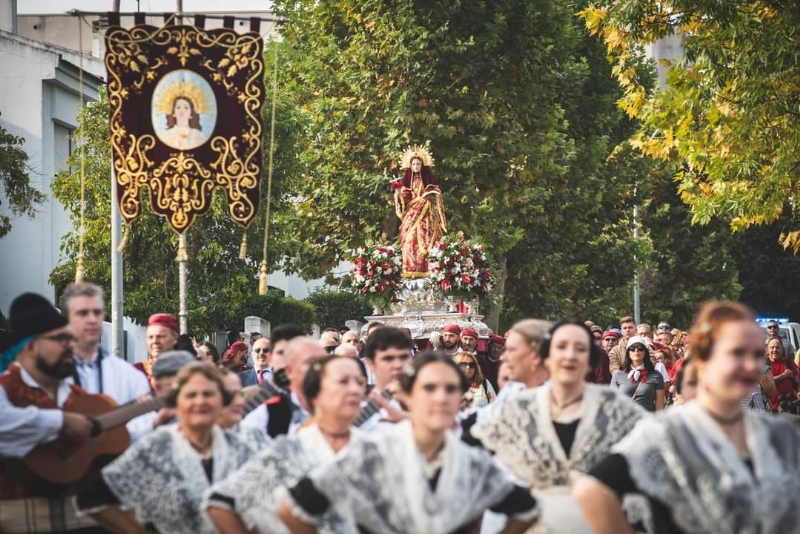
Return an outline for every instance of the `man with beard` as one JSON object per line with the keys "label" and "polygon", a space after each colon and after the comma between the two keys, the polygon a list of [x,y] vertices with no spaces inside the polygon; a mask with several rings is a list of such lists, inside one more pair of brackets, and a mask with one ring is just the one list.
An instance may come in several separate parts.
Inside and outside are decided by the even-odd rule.
{"label": "man with beard", "polygon": [[94,525],[93,521],[76,517],[72,503],[72,488],[54,485],[28,477],[18,476],[25,468],[19,459],[28,454],[35,446],[63,438],[77,444],[87,441],[95,432],[95,425],[85,415],[63,411],[77,396],[86,395],[85,391],[71,383],[69,379],[75,371],[74,351],[75,339],[66,319],[42,296],[26,292],[12,302],[9,319],[11,329],[10,348],[4,356],[16,359],[0,378],[0,532],[69,532]]}
{"label": "man with beard", "polygon": [[444,347],[444,351],[446,355],[453,357],[463,350],[459,347],[460,341],[461,327],[456,324],[447,324],[442,330],[442,342]]}
{"label": "man with beard", "polygon": [[[76,338],[74,354],[76,368],[73,378],[75,384],[81,386],[87,393],[108,395],[120,406],[150,394],[150,386],[145,376],[130,364],[117,356],[111,355],[100,345],[103,325],[104,307],[102,288],[89,282],[69,285],[62,296],[64,315],[68,318],[70,327]],[[155,413],[143,415],[129,422],[127,428],[133,441],[152,430]]]}

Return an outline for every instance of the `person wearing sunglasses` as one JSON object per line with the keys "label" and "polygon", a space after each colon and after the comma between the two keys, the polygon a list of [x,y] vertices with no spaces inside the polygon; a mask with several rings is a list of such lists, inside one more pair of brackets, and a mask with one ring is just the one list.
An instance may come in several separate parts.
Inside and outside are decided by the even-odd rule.
{"label": "person wearing sunglasses", "polygon": [[630,397],[638,404],[650,412],[664,409],[665,403],[665,383],[663,375],[656,369],[649,352],[649,340],[640,336],[634,336],[629,340],[625,350],[625,355],[621,369],[614,374],[611,383],[611,387],[617,388],[626,396]]}
{"label": "person wearing sunglasses", "polygon": [[463,532],[488,508],[509,516],[508,532],[524,533],[539,516],[536,500],[527,488],[516,484],[509,473],[495,462],[487,451],[466,445],[453,433],[453,423],[463,396],[468,389],[468,382],[451,357],[440,352],[422,354],[405,366],[398,380],[404,402],[409,408],[409,419],[399,423],[386,432],[372,435],[349,445],[334,461],[314,470],[288,490],[278,514],[292,533],[316,532],[327,511],[340,504],[348,504],[358,527],[374,534],[391,534],[401,532],[440,534]]}
{"label": "person wearing sunglasses", "polygon": [[467,408],[479,408],[485,406],[496,398],[496,393],[490,382],[485,378],[475,355],[471,352],[463,351],[456,355],[455,360],[459,368],[468,380],[470,388],[466,396],[469,400]]}
{"label": "person wearing sunglasses", "polygon": [[252,356],[254,368],[242,372],[238,374],[243,387],[245,387],[262,384],[264,380],[269,381],[272,377],[270,340],[267,338],[259,338],[254,342],[252,350]]}

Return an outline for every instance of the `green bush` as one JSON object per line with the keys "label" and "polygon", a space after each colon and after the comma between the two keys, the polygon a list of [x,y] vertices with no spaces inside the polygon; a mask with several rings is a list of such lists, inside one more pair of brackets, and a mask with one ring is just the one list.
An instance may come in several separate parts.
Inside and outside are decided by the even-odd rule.
{"label": "green bush", "polygon": [[317,322],[314,304],[309,302],[297,300],[293,298],[283,296],[280,291],[274,291],[270,290],[265,296],[254,296],[245,300],[231,316],[232,324],[239,324],[246,316],[258,316],[270,322],[272,327],[283,324],[296,324],[311,332],[311,325]]}
{"label": "green bush", "polygon": [[372,307],[364,297],[348,291],[334,290],[327,288],[322,288],[314,291],[307,297],[306,301],[315,307],[317,322],[322,330],[329,327],[342,328],[347,320],[353,320],[364,321],[364,317],[372,314]]}

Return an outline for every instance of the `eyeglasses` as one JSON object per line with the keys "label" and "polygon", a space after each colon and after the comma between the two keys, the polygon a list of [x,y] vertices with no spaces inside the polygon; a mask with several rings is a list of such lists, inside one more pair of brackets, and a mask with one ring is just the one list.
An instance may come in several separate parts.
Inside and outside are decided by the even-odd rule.
{"label": "eyeglasses", "polygon": [[50,336],[39,336],[38,339],[43,339],[55,342],[60,344],[65,347],[68,345],[77,341],[77,339],[74,335],[63,333],[65,334],[61,334]]}
{"label": "eyeglasses", "polygon": [[255,353],[267,353],[271,352],[271,348],[257,348],[252,350]]}
{"label": "eyeglasses", "polygon": [[607,342],[612,342],[617,341],[617,338],[615,337],[605,337],[607,338],[602,339]]}
{"label": "eyeglasses", "polygon": [[476,364],[473,362],[460,362],[462,363],[458,363],[458,367],[462,369],[476,369]]}
{"label": "eyeglasses", "polygon": [[644,352],[646,348],[640,345],[636,345],[629,348],[629,351],[632,352]]}
{"label": "eyeglasses", "polygon": [[780,328],[776,325],[769,325],[765,328],[772,330],[770,329],[776,329]]}

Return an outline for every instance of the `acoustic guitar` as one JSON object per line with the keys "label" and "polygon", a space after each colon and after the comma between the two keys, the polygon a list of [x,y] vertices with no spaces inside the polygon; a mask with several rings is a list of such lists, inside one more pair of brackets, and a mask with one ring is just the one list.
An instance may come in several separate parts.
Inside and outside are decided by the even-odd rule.
{"label": "acoustic guitar", "polygon": [[[361,409],[358,416],[353,425],[360,428],[364,423],[381,410],[382,406],[374,399],[370,398]],[[392,394],[387,391],[382,391],[381,396],[389,402],[392,398]]]}
{"label": "acoustic guitar", "polygon": [[83,414],[96,421],[101,431],[98,436],[78,445],[61,440],[37,446],[24,457],[22,461],[29,471],[42,480],[56,484],[71,484],[80,480],[87,473],[96,457],[106,455],[119,455],[127,449],[131,442],[130,436],[125,426],[127,422],[141,415],[158,410],[165,405],[162,398],[154,398],[141,401],[135,401],[118,407],[114,401],[105,394],[77,396],[64,411]]}

